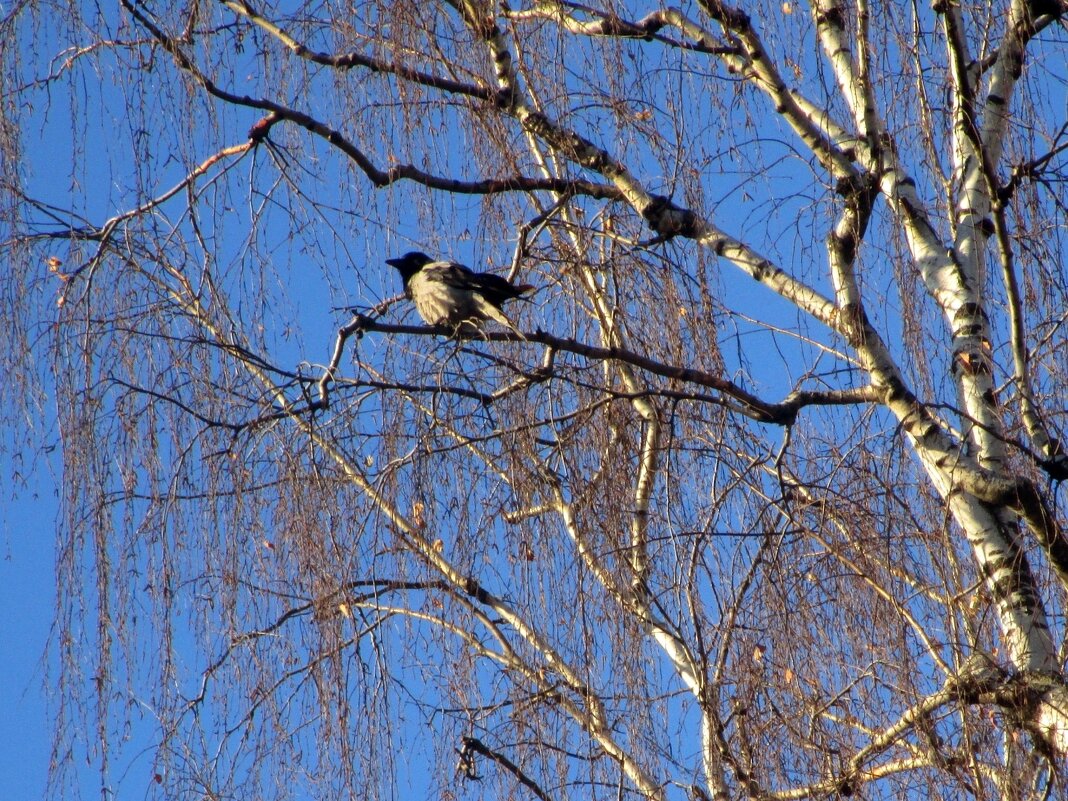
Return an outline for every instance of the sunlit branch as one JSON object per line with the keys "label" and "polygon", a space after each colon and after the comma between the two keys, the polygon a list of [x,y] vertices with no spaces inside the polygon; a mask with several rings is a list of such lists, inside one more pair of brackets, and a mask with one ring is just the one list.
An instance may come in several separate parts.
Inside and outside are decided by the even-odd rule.
{"label": "sunlit branch", "polygon": [[[333,658],[359,643],[363,638],[381,626],[390,615],[387,613],[377,618],[363,628],[354,636],[318,653],[306,663],[282,672],[271,685],[262,689],[250,702],[243,715],[224,733],[224,737],[228,737],[253,721],[261,705],[287,682],[301,675],[310,676],[317,665]],[[189,704],[188,709],[195,709],[198,698]]]}
{"label": "sunlit branch", "polygon": [[[834,179],[856,179],[857,172],[853,162],[856,155],[842,147],[843,142],[829,139],[825,130],[817,120],[817,115],[808,110],[817,107],[799,97],[798,93],[789,89],[768,53],[748,14],[741,9],[718,0],[701,0],[700,6],[740,43],[741,55],[722,55],[728,69],[739,74],[763,91],[774,103],[775,111],[785,119]],[[820,111],[818,117],[826,116],[826,111]]]}
{"label": "sunlit branch", "polygon": [[62,236],[73,239],[83,239],[99,243],[93,255],[84,263],[69,272],[59,274],[65,284],[63,293],[60,297],[60,305],[66,299],[66,291],[72,286],[72,280],[87,271],[92,272],[96,268],[112,240],[117,229],[122,223],[142,215],[163,204],[190,187],[213,167],[220,162],[234,156],[240,160],[251,148],[251,143],[246,143],[226,147],[210,156],[198,165],[173,187],[159,195],[137,206],[111,218],[99,227],[89,227],[63,232]]}
{"label": "sunlit branch", "polygon": [[[537,19],[552,20],[570,33],[579,35],[646,39],[677,48],[715,55],[739,54],[736,47],[719,43],[708,32],[675,8],[658,9],[647,14],[639,20],[627,20],[610,11],[606,12],[570,2],[559,2],[551,4],[539,4],[529,8],[516,10],[504,9],[503,16],[508,19],[518,21]],[[675,27],[692,42],[671,39],[659,32],[666,27]],[[582,12],[592,18],[588,21],[582,20],[572,14],[566,13],[566,9]]]}
{"label": "sunlit branch", "polygon": [[[959,8],[947,4],[942,11],[946,27],[958,117],[955,127],[956,148],[968,157],[960,159],[968,174],[957,179],[965,184],[960,211],[967,221],[958,234],[958,243],[967,234],[969,247],[977,252],[973,258],[982,258],[981,251],[988,237],[994,236],[1008,303],[1010,347],[1022,421],[1037,450],[1064,476],[1068,476],[1068,455],[1059,452],[1034,399],[1032,388],[1021,300],[1004,202],[1007,194],[997,175],[996,158],[1001,151],[1004,132],[1002,107],[1009,99],[994,92],[1011,92],[1015,79],[1002,76],[998,88],[992,84],[988,101],[990,110],[982,125],[977,118],[975,90],[970,79],[970,59]],[[1001,58],[1022,59],[1022,52],[1017,54],[1011,30],[1000,48]],[[979,346],[964,353],[969,362],[990,361],[987,349]],[[998,419],[992,414],[969,410],[989,428]],[[1014,3],[1013,15],[1019,17],[1024,14],[1019,3]],[[962,370],[962,380],[969,380],[973,370]]]}
{"label": "sunlit branch", "polygon": [[158,400],[175,407],[206,426],[212,428],[224,428],[234,432],[241,431],[247,427],[248,423],[235,423],[206,417],[187,404],[172,395],[156,391],[149,388],[131,384],[116,377],[109,379],[114,385],[122,387],[133,393]]}
{"label": "sunlit branch", "polygon": [[1026,180],[1040,180],[1050,163],[1058,156],[1068,150],[1068,141],[1063,141],[1068,133],[1068,122],[1065,122],[1051,140],[1055,144],[1044,154],[1019,164],[1014,165],[1011,169],[1009,179],[1000,188],[1000,199],[1007,205],[1014,195],[1021,184]]}
{"label": "sunlit branch", "polygon": [[863,298],[855,276],[855,262],[865,235],[877,194],[877,188],[873,181],[866,181],[850,188],[846,195],[845,206],[835,226],[826,239],[831,277],[834,285],[837,305],[841,308],[863,308]]}
{"label": "sunlit branch", "polygon": [[732,746],[727,724],[720,711],[724,704],[724,689],[728,683],[726,679],[727,664],[738,629],[736,624],[743,605],[767,557],[781,543],[781,532],[763,537],[757,551],[751,559],[744,575],[732,593],[732,598],[723,618],[717,652],[702,703],[702,747],[704,754],[705,772],[711,786],[721,783],[714,765],[716,756],[723,761],[746,788],[751,797],[760,797],[762,791],[759,784],[746,765],[742,755],[738,754]]}
{"label": "sunlit branch", "polygon": [[[670,198],[650,193],[625,165],[606,150],[538,110],[524,101],[510,51],[493,17],[476,3],[455,3],[472,29],[486,44],[492,55],[499,87],[506,100],[500,109],[516,118],[526,132],[545,144],[555,154],[602,175],[614,184],[625,201],[646,220],[652,229],[664,239],[680,236],[694,239],[824,324],[834,328],[838,320],[833,303],[809,286],[790,275],[741,241],[727,234],[692,210],[678,205]],[[857,176],[850,159],[826,142],[820,142],[822,131],[817,131],[813,118],[801,111],[794,98],[771,68],[768,60],[745,15],[732,11],[719,14],[724,23],[745,29],[748,58],[759,67],[758,74],[780,103],[797,112],[788,119],[796,120],[803,138],[816,153],[833,153],[836,166],[827,168],[837,177],[854,180]]]}
{"label": "sunlit branch", "polygon": [[[1068,133],[1048,59],[1068,13],[1068,0],[1009,0],[978,6],[949,1],[806,0],[702,0],[677,8],[579,0],[376,0],[351,7],[227,0],[176,7],[130,0],[41,29],[41,0],[26,0],[0,19],[16,116],[0,124],[0,226],[12,276],[0,292],[11,437],[43,444],[32,462],[62,460],[55,646],[60,683],[53,770],[57,789],[76,780],[84,745],[111,786],[152,726],[155,796],[186,787],[214,799],[292,779],[294,792],[380,796],[410,764],[444,795],[470,777],[538,801],[585,791],[623,801],[724,801],[941,794],[1052,796],[1068,741],[1064,630],[1068,564],[1063,498],[1068,456],[1056,439],[1066,374],[1056,354],[1068,328],[1060,246]],[[378,300],[393,274],[374,265],[402,240],[439,258],[492,259],[510,281],[541,274],[533,334],[492,324],[462,332],[413,324],[417,292]],[[71,210],[37,200],[65,173]],[[438,284],[442,304],[464,301],[477,284]],[[367,253],[356,291],[344,268]],[[11,474],[22,485],[32,461],[23,455]]]}
{"label": "sunlit branch", "polygon": [[821,799],[831,795],[842,797],[848,797],[854,795],[858,786],[899,773],[908,772],[929,767],[940,762],[939,756],[933,754],[928,756],[902,758],[867,767],[856,776],[836,778],[784,791],[769,792],[756,797],[768,801],[801,801],[801,799]]}
{"label": "sunlit branch", "polygon": [[[958,180],[964,184],[957,212],[962,217],[955,244],[962,266],[973,279],[962,281],[964,291],[977,282],[983,248],[992,227],[1008,299],[1011,349],[1022,418],[1031,440],[1054,471],[1064,471],[1068,457],[1058,452],[1033,399],[1020,298],[1001,189],[995,165],[1002,148],[1005,113],[999,110],[1009,101],[1016,80],[1002,63],[991,82],[987,103],[992,107],[981,125],[976,118],[976,99],[960,8],[948,5],[938,7],[945,24],[951,71],[955,84],[955,146],[958,157]],[[965,388],[963,395],[970,418],[978,422],[970,428],[983,445],[982,456],[996,468],[1002,463],[1003,442],[1001,422],[996,409],[987,401],[991,381],[989,327],[980,302],[962,303],[956,300],[951,307],[943,305],[954,333],[955,375]],[[1022,490],[1014,505],[1047,553],[1063,587],[1068,588],[1068,540],[1038,491]],[[1028,13],[1020,0],[1012,4],[1010,28],[1000,49],[1003,59],[1020,60],[1027,36],[1022,20]]]}
{"label": "sunlit branch", "polygon": [[866,39],[866,25],[861,25],[861,14],[858,6],[856,53],[855,58],[846,35],[846,22],[843,4],[834,0],[817,0],[811,5],[817,32],[825,55],[831,63],[840,94],[844,97],[852,115],[856,127],[870,144],[878,141],[881,125],[874,114],[876,106],[868,71],[866,53],[869,43]]}
{"label": "sunlit branch", "polygon": [[[596,695],[588,692],[586,679],[521,612],[504,599],[491,592],[474,577],[466,575],[449,560],[417,522],[404,515],[363,472],[360,466],[316,425],[303,416],[295,414],[289,418],[294,425],[323,456],[333,462],[344,475],[378,510],[391,526],[398,542],[435,573],[448,585],[450,594],[464,602],[504,646],[511,647],[500,632],[500,626],[507,626],[537,654],[546,669],[554,672],[582,699],[581,703],[562,696],[559,703],[583,729],[609,754],[619,760],[637,786],[650,797],[661,798],[662,794],[656,783],[617,740],[606,718],[602,703]],[[218,341],[225,340],[199,297],[186,293],[176,297],[188,315]],[[244,365],[251,379],[259,383],[283,410],[293,409],[283,392],[257,364],[250,362]],[[514,666],[538,686],[547,686],[537,671],[517,661]],[[499,622],[491,621],[488,614],[494,614]]]}
{"label": "sunlit branch", "polygon": [[[321,598],[311,600],[288,609],[266,626],[234,635],[225,649],[202,673],[200,693],[188,702],[190,707],[195,706],[205,698],[207,682],[225,663],[236,648],[278,631],[289,621],[310,613],[324,604],[345,602],[354,605],[360,604],[370,598],[378,597],[390,592],[411,591],[444,590],[447,586],[440,582],[417,582],[388,579],[351,580],[343,587]],[[355,589],[373,587],[373,592],[356,596],[347,596]],[[378,620],[377,625],[384,621]]]}
{"label": "sunlit branch", "polygon": [[[895,596],[865,569],[820,533],[818,527],[812,526],[805,529],[805,535],[816,542],[863,582],[907,623],[926,650],[928,655],[943,674],[947,676],[952,674],[951,667],[927,632],[906,605]],[[851,537],[850,526],[852,521],[845,519],[837,510],[820,501],[813,490],[808,487],[795,476],[787,475],[788,491],[808,505],[816,506],[822,519],[830,519],[846,541]],[[783,510],[784,519],[792,524],[793,519]],[[894,573],[894,567],[886,564],[887,571]],[[784,468],[780,465],[778,469],[780,473]]]}
{"label": "sunlit branch", "polygon": [[[929,756],[905,758],[876,765],[865,764],[891,748],[903,744],[901,739],[941,709],[961,705],[994,705],[1010,710],[1018,710],[1036,702],[1043,691],[1042,683],[1023,675],[1009,676],[982,653],[974,652],[962,665],[958,672],[948,677],[940,690],[929,695],[903,712],[896,722],[874,735],[870,743],[851,757],[847,768],[834,777],[813,785],[770,794],[770,798],[787,800],[817,797],[833,792],[852,795],[859,786],[895,772],[919,768],[950,757],[933,753]],[[1039,743],[1045,742],[1045,736],[1025,722],[1024,728],[1029,729]],[[1018,717],[1021,722],[1028,720],[1028,715]],[[1053,754],[1045,753],[1046,758],[1054,759]]]}

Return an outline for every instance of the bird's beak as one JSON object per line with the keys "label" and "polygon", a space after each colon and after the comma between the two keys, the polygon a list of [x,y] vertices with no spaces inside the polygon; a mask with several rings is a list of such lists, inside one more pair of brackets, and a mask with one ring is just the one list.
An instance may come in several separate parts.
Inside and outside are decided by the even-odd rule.
{"label": "bird's beak", "polygon": [[385,259],[386,263],[390,265],[395,267],[399,267],[403,261],[402,259],[398,258],[392,258],[390,259]]}

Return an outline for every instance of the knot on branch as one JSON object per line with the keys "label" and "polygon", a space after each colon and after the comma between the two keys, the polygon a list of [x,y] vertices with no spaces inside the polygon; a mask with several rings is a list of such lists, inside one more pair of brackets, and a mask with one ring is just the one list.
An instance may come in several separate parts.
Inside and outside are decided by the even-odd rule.
{"label": "knot on branch", "polygon": [[510,113],[514,111],[518,104],[519,98],[517,87],[512,85],[500,88],[493,93],[492,98],[492,105],[496,108],[505,112]]}
{"label": "knot on branch", "polygon": [[624,19],[613,13],[609,12],[600,22],[598,26],[598,33],[605,36],[612,36],[651,39],[654,34],[663,27],[664,23],[657,19],[651,19],[636,23]]}
{"label": "knot on branch", "polygon": [[682,236],[686,238],[696,238],[699,226],[697,216],[694,212],[676,205],[669,197],[654,195],[650,203],[640,212],[653,230],[663,238],[668,239],[678,236]]}
{"label": "knot on branch", "polygon": [[276,112],[272,112],[259,120],[249,129],[248,133],[249,143],[255,145],[263,141],[267,136],[270,130],[276,123],[282,119],[281,115]]}
{"label": "knot on branch", "polygon": [[870,206],[878,195],[879,189],[877,180],[873,174],[866,172],[843,175],[836,181],[835,190],[836,194],[847,199],[856,199],[864,206]]}
{"label": "knot on branch", "polygon": [[374,318],[363,313],[355,309],[350,309],[353,316],[352,320],[342,329],[340,333],[352,334],[361,339],[366,331],[372,330],[375,323]]}
{"label": "knot on branch", "polygon": [[947,679],[947,687],[953,690],[960,698],[977,700],[984,693],[992,692],[1004,682],[1007,674],[994,660],[992,656],[982,651],[975,651],[963,662],[957,674]]}
{"label": "knot on branch", "polygon": [[483,751],[485,747],[480,741],[474,738],[466,737],[462,737],[462,748],[457,750],[459,757],[457,767],[457,773],[461,773],[465,780],[471,780],[478,781],[482,779],[482,776],[478,774],[475,762],[475,753]]}
{"label": "knot on branch", "polygon": [[701,5],[711,17],[728,29],[738,32],[747,32],[751,26],[750,17],[739,8],[728,5],[720,0],[701,0]]}
{"label": "knot on branch", "polygon": [[846,26],[846,17],[841,5],[836,4],[819,12],[816,16],[817,25],[826,25],[843,30]]}
{"label": "knot on branch", "polygon": [[1047,15],[1055,19],[1060,18],[1068,9],[1068,4],[1061,0],[1030,0],[1027,5],[1031,22]]}

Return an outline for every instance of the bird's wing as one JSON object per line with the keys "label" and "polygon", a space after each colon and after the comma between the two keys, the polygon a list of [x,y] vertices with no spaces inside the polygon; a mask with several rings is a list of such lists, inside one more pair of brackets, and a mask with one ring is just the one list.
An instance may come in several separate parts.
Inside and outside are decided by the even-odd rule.
{"label": "bird's wing", "polygon": [[425,266],[423,269],[433,271],[438,279],[454,287],[476,291],[482,294],[491,302],[498,306],[505,301],[515,298],[534,288],[529,285],[515,285],[503,277],[493,273],[475,272],[460,263],[448,261],[438,261]]}
{"label": "bird's wing", "polygon": [[432,275],[434,279],[454,288],[467,290],[477,289],[476,274],[468,268],[460,263],[448,261],[438,261],[425,265],[422,269],[425,274]]}
{"label": "bird's wing", "polygon": [[495,305],[499,307],[506,301],[517,297],[529,288],[525,286],[516,286],[501,276],[490,273],[479,273],[471,275],[471,279],[475,289]]}

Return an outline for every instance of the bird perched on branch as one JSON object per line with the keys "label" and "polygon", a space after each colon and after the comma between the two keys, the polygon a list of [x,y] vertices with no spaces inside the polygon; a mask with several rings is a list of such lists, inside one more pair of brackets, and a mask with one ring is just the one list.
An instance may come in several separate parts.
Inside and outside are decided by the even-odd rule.
{"label": "bird perched on branch", "polygon": [[489,273],[477,273],[462,264],[445,260],[435,260],[421,252],[411,251],[400,257],[385,260],[401,273],[406,296],[413,301],[420,316],[428,325],[449,327],[457,334],[469,335],[480,330],[482,321],[493,320],[522,335],[501,309],[504,302],[520,297],[535,287],[525,284],[514,284],[501,276]]}

